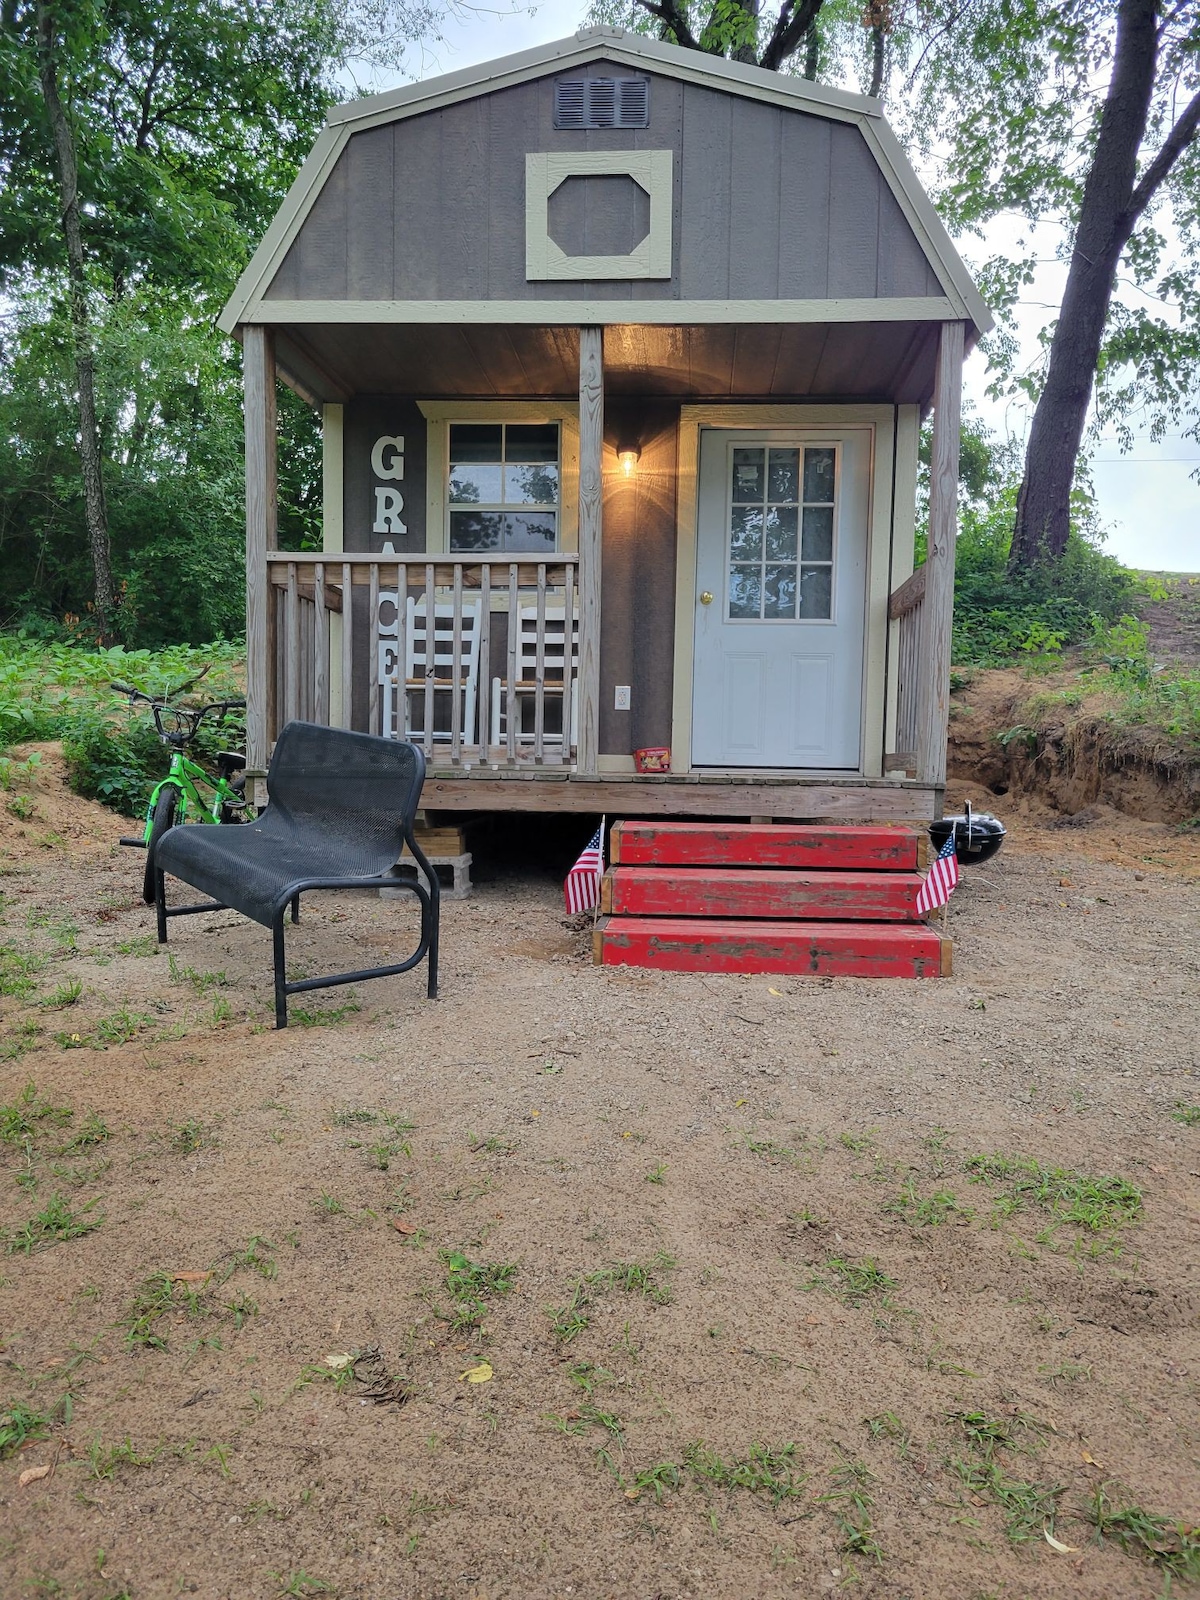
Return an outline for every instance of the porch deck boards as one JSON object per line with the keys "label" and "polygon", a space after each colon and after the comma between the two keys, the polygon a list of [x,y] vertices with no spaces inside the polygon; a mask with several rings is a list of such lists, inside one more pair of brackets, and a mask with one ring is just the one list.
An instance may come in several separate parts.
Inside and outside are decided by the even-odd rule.
{"label": "porch deck boards", "polygon": [[952,969],[952,943],[926,925],[804,921],[755,921],[715,918],[601,917],[594,935],[594,959],[598,965],[629,965],[678,971],[787,973],[792,975],[921,978],[948,976]]}

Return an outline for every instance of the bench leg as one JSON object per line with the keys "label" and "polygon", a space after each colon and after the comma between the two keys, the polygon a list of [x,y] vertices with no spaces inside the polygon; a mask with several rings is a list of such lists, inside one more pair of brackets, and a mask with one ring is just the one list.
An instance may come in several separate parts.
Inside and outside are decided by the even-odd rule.
{"label": "bench leg", "polygon": [[273,926],[274,982],[276,1029],[285,1029],[288,1025],[284,929],[283,914],[281,910]]}
{"label": "bench leg", "polygon": [[438,944],[440,909],[438,901],[435,897],[429,905],[422,905],[422,919],[427,925],[428,940],[426,961],[427,965],[427,997],[431,999],[437,998],[438,982]]}
{"label": "bench leg", "polygon": [[294,925],[299,923],[300,917],[300,897],[298,893],[293,898],[291,902],[291,920]]}
{"label": "bench leg", "polygon": [[164,871],[160,868],[155,870],[155,899],[158,944],[166,944],[168,939],[166,903],[165,898],[165,876]]}

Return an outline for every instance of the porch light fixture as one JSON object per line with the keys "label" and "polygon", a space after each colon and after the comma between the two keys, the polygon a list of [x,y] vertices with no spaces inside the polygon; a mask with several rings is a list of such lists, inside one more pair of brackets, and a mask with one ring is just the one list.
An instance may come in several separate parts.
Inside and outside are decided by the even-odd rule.
{"label": "porch light fixture", "polygon": [[640,450],[636,448],[626,448],[619,451],[618,459],[623,472],[626,477],[631,477],[635,471],[636,465],[640,457]]}

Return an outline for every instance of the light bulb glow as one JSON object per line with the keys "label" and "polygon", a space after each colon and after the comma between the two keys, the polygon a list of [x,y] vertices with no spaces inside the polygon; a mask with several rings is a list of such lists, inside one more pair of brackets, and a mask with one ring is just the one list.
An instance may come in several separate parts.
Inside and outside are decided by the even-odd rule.
{"label": "light bulb glow", "polygon": [[639,457],[639,451],[632,449],[620,451],[618,459],[625,476],[630,478],[633,474]]}

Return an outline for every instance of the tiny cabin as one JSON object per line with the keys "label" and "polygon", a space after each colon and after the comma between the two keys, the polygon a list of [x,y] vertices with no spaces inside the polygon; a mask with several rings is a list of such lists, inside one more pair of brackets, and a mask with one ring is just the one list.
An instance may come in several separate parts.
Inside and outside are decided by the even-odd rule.
{"label": "tiny cabin", "polygon": [[[247,489],[248,753],[252,777],[262,777],[278,729],[293,716],[421,742],[429,768],[423,803],[436,811],[538,810],[838,821],[927,820],[939,814],[944,784],[962,360],[991,318],[875,101],[603,27],[564,41],[336,108],[221,318],[244,345]],[[323,549],[303,554],[276,549],[276,379],[321,410],[324,454]],[[933,408],[929,558],[913,571],[919,430]]]}

